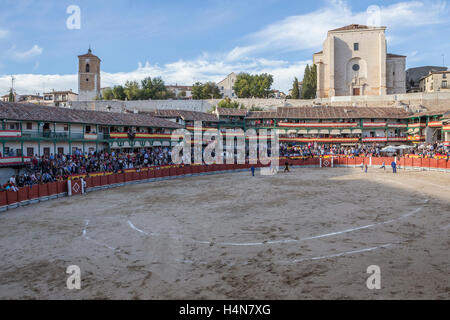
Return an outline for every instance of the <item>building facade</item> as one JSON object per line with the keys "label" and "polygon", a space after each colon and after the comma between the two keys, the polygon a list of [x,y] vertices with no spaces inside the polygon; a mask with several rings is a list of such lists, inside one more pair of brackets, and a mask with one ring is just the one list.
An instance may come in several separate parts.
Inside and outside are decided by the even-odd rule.
{"label": "building facade", "polygon": [[237,76],[234,72],[230,74],[224,79],[217,84],[219,88],[223,98],[236,98],[236,95],[233,89],[233,87],[237,79]]}
{"label": "building facade", "polygon": [[429,74],[420,79],[419,87],[421,92],[431,93],[436,92],[450,92],[450,87],[448,83],[450,76],[450,71],[430,71]]}
{"label": "building facade", "polygon": [[404,56],[387,53],[385,31],[386,27],[371,27],[354,24],[329,31],[323,46],[323,51],[313,54],[313,61],[317,68],[317,98],[324,98],[338,96],[380,95],[406,93],[405,82],[405,71],[406,57]]}
{"label": "building facade", "polygon": [[73,90],[69,90],[67,91],[53,91],[45,93],[44,94],[42,104],[49,106],[62,107],[70,107],[72,101],[77,101],[79,95],[71,91]]}
{"label": "building facade", "polygon": [[79,61],[78,76],[78,101],[91,101],[101,96],[101,61],[98,57],[93,54],[91,49],[89,49],[87,54],[82,55],[78,56]]}

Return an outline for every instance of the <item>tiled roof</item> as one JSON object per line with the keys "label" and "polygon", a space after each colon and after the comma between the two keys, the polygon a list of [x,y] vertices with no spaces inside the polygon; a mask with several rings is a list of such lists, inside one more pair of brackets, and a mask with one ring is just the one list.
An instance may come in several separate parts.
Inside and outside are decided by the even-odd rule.
{"label": "tiled roof", "polygon": [[390,58],[402,58],[407,56],[395,54],[389,53],[387,53],[387,57]]}
{"label": "tiled roof", "polygon": [[217,112],[219,115],[220,116],[246,116],[248,111],[246,109],[228,108],[217,108]]}
{"label": "tiled roof", "polygon": [[53,107],[41,106],[33,104],[20,104],[16,103],[0,102],[0,119],[32,121],[71,123],[110,125],[141,126],[167,128],[182,128],[182,126],[170,121],[163,119],[154,117],[147,114],[134,114],[118,113],[95,111],[72,109]]}
{"label": "tiled roof", "polygon": [[411,118],[416,117],[427,116],[444,115],[447,113],[450,113],[450,109],[445,109],[443,110],[438,110],[434,111],[422,112],[414,113],[409,116]]}
{"label": "tiled roof", "polygon": [[164,110],[159,109],[148,113],[149,114],[161,118],[177,118],[179,117],[185,121],[198,121],[219,122],[216,116],[212,114],[197,111],[177,110],[168,110],[170,109]]}
{"label": "tiled roof", "polygon": [[339,28],[331,30],[329,31],[341,31],[354,30],[365,29],[369,29],[369,27],[364,25],[355,24],[352,24]]}
{"label": "tiled roof", "polygon": [[389,118],[406,118],[411,114],[400,108],[383,108],[361,107],[279,107],[276,112],[274,111],[269,111],[249,112],[247,119],[275,118],[282,119],[286,118],[305,119],[341,119],[376,118],[380,119]]}

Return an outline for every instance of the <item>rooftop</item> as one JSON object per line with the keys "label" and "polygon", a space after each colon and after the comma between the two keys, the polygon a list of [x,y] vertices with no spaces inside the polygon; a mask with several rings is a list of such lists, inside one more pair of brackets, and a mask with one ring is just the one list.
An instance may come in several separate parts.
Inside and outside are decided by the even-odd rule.
{"label": "rooftop", "polygon": [[378,119],[401,118],[407,118],[410,114],[402,108],[387,108],[379,107],[381,108],[363,107],[318,107],[281,107],[277,108],[277,111],[264,111],[248,112],[247,119],[277,118],[280,119],[286,118],[305,119],[356,119],[361,118]]}
{"label": "rooftop", "polygon": [[31,104],[23,104],[4,102],[0,102],[0,119],[15,120],[19,121],[22,120],[48,122],[73,123],[110,125],[137,126],[163,128],[174,128],[172,129],[182,128],[182,126],[170,121],[145,114],[134,114],[118,113],[95,111],[62,108],[42,106]]}

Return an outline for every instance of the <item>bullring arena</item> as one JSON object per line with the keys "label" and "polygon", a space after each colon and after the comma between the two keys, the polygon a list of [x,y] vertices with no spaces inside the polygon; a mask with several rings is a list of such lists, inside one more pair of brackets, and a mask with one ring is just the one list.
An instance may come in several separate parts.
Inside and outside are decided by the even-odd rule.
{"label": "bullring arena", "polygon": [[[362,159],[334,159],[332,169],[328,161],[319,169],[317,159],[300,162],[292,161],[291,172],[268,176],[257,174],[253,177],[246,166],[212,166],[208,169],[166,169],[143,173],[127,173],[120,177],[92,177],[87,179],[87,190],[102,189],[82,195],[60,198],[19,207],[0,213],[1,261],[0,268],[0,298],[43,299],[420,299],[448,299],[450,295],[449,269],[450,227],[450,175],[443,163],[430,164],[430,160],[401,159],[399,172],[393,175],[386,158],[387,170],[379,168],[381,163]],[[381,290],[368,290],[366,268],[371,265],[379,265],[381,272]],[[68,290],[66,268],[77,264],[81,270],[81,290]],[[112,181],[115,185],[130,184],[104,190],[102,185]],[[361,163],[370,164],[367,174],[357,165]],[[177,175],[177,179],[167,179],[168,175]]]}

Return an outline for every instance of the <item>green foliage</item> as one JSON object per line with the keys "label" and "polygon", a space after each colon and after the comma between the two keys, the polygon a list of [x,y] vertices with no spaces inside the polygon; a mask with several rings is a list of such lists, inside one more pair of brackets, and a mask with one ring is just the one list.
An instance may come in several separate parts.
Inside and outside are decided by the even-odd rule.
{"label": "green foliage", "polygon": [[310,68],[308,64],[305,69],[302,88],[302,98],[305,99],[313,99],[316,97],[317,85],[317,70],[316,65],[312,65]]}
{"label": "green foliage", "polygon": [[222,98],[219,87],[213,82],[207,82],[203,84],[203,83],[199,82],[195,83],[192,89],[192,98],[195,100],[214,99]]}
{"label": "green foliage", "polygon": [[293,86],[291,94],[291,98],[294,99],[299,99],[300,97],[299,89],[299,85],[297,77],[295,77],[293,84]]}
{"label": "green foliage", "polygon": [[8,99],[9,102],[15,102],[15,97],[12,89],[11,87]]}
{"label": "green foliage", "polygon": [[236,81],[233,87],[234,91],[239,98],[249,98],[253,97],[258,98],[267,98],[271,93],[271,86],[273,82],[273,76],[269,74],[264,73],[264,74],[251,75],[247,73],[240,73],[237,77]]}
{"label": "green foliage", "polygon": [[228,97],[226,97],[226,98],[220,101],[217,106],[219,108],[223,108],[240,109],[244,109],[244,106],[239,104],[238,102],[234,102]]}
{"label": "green foliage", "polygon": [[248,110],[251,111],[263,111],[265,110],[261,107],[259,107],[252,105],[252,107]]}
{"label": "green foliage", "polygon": [[155,78],[147,77],[139,83],[136,81],[127,81],[124,86],[119,85],[114,87],[113,89],[108,88],[103,91],[103,100],[126,100],[147,100],[151,99],[156,100],[163,100],[175,98],[175,93],[171,91],[166,88],[163,80],[159,77]]}

